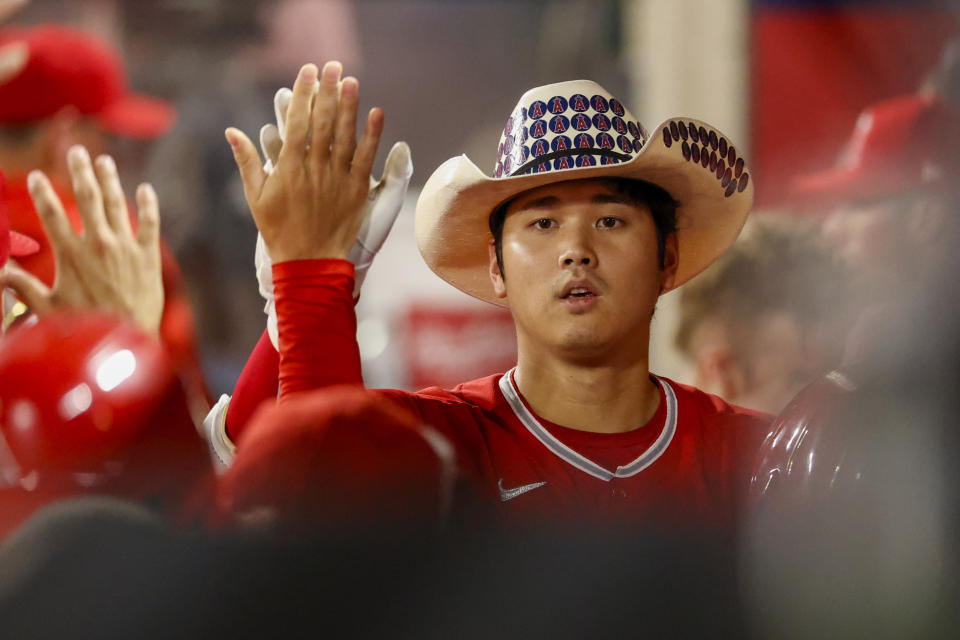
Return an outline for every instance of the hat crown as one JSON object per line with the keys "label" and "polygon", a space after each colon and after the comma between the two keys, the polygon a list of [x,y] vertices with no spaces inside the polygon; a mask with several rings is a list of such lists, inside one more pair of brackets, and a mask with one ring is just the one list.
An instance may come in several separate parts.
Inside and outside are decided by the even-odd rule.
{"label": "hat crown", "polygon": [[618,99],[596,82],[585,80],[573,80],[534,88],[523,95],[508,118],[500,139],[493,177],[502,178],[518,175],[575,169],[599,165],[607,165],[630,161],[637,156],[649,137],[646,129]]}

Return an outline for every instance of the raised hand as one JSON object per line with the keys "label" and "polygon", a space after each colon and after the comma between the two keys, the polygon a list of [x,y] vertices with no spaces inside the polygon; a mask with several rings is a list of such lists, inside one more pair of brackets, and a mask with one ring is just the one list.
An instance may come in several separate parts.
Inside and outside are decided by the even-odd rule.
{"label": "raised hand", "polygon": [[134,234],[114,160],[108,156],[99,156],[94,164],[85,148],[77,144],[68,151],[68,165],[78,208],[83,224],[83,231],[77,235],[72,228],[60,200],[46,176],[38,170],[27,176],[30,193],[53,250],[56,264],[56,275],[52,289],[18,266],[9,263],[0,272],[0,288],[10,287],[38,316],[62,308],[93,308],[114,312],[129,318],[152,335],[158,335],[164,304],[159,238],[159,217],[157,196],[150,184],[141,184],[137,190],[138,224]]}
{"label": "raised hand", "polygon": [[273,173],[265,172],[255,147],[248,137],[238,130],[230,128],[226,133],[243,180],[246,199],[272,259],[276,261],[317,258],[345,258],[354,244],[363,221],[364,207],[368,195],[370,175],[383,127],[383,112],[379,109],[370,110],[360,142],[356,141],[356,127],[359,84],[355,78],[347,77],[340,84],[341,65],[335,61],[324,65],[315,98],[311,101],[318,72],[316,66],[309,64],[302,67],[294,85],[286,120],[286,131]]}
{"label": "raised hand", "polygon": [[[386,160],[382,179],[376,180],[370,176],[368,196],[364,208],[363,222],[356,241],[346,257],[355,265],[354,297],[358,297],[367,271],[386,238],[403,205],[413,169],[409,148],[405,142],[397,142],[392,148]],[[272,173],[278,161],[286,130],[286,117],[292,96],[292,90],[282,87],[275,93],[274,104],[276,123],[265,124],[260,130],[260,147],[265,159],[264,170],[267,174]],[[258,234],[255,255],[255,265],[260,294],[265,300],[268,333],[275,348],[278,343],[277,320],[273,297],[272,261],[262,236]],[[313,91],[319,90],[319,83],[315,83]]]}

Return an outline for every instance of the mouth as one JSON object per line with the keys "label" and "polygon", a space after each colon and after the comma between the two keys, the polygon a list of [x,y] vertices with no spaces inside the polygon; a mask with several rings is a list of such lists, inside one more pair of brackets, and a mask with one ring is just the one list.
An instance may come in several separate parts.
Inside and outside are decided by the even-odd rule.
{"label": "mouth", "polygon": [[571,281],[566,284],[560,293],[560,299],[569,303],[576,304],[580,304],[589,303],[601,295],[597,288],[591,283],[584,281]]}

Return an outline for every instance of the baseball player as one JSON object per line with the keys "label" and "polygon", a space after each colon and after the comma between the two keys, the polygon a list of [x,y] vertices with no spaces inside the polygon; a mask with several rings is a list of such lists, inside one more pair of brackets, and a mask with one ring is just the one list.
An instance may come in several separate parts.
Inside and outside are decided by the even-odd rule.
{"label": "baseball player", "polygon": [[[65,151],[80,143],[93,158],[104,156],[113,137],[142,141],[154,140],[168,131],[177,115],[168,102],[130,91],[121,57],[109,43],[92,34],[67,26],[51,24],[27,28],[8,27],[0,31],[0,47],[17,43],[30,53],[21,71],[0,86],[0,163],[7,175],[7,203],[11,228],[36,240],[40,249],[9,264],[6,275],[14,281],[5,285],[18,291],[22,307],[41,314],[45,308],[31,292],[54,285],[57,262],[54,249],[38,215],[28,179],[29,172],[37,168],[45,173],[75,231],[84,228],[85,221],[72,191],[71,159]],[[193,317],[181,271],[169,247],[161,243],[164,291],[160,334],[188,380],[198,421],[209,407],[208,394],[200,371]]]}
{"label": "baseball player", "polygon": [[[658,297],[694,277],[726,249],[741,229],[753,201],[749,170],[733,142],[714,127],[690,118],[670,118],[649,133],[616,97],[594,82],[582,80],[537,87],[524,94],[507,120],[492,177],[463,156],[448,160],[427,180],[415,210],[417,242],[425,261],[442,278],[474,297],[509,308],[515,321],[519,349],[517,367],[449,389],[376,391],[371,402],[386,401],[402,406],[452,444],[458,472],[504,524],[556,519],[727,526],[734,521],[753,457],[767,430],[768,417],[651,373],[647,364],[650,323]],[[347,258],[366,222],[369,177],[383,125],[382,110],[370,111],[362,137],[355,139],[359,83],[334,62],[302,67],[293,89],[276,167],[265,171],[253,143],[232,127],[226,133],[241,174],[248,203],[272,261],[272,286],[278,326],[279,406],[294,396],[339,384],[362,385],[354,312],[354,266]],[[208,425],[222,452],[244,449],[243,427],[227,418]]]}

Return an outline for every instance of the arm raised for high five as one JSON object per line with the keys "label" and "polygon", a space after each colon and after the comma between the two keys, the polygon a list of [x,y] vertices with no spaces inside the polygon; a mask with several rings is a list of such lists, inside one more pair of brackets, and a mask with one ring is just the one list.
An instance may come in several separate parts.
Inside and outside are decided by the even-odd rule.
{"label": "arm raised for high five", "polygon": [[325,65],[313,100],[317,69],[314,65],[305,65],[298,75],[287,112],[285,137],[274,170],[267,174],[251,140],[233,128],[226,132],[239,168],[249,206],[274,263],[273,274],[279,330],[281,399],[288,394],[334,384],[362,384],[353,305],[353,265],[345,259],[356,242],[364,217],[372,167],[383,126],[382,110],[371,109],[363,135],[356,141],[358,82],[349,76],[340,83],[341,66],[334,62]]}

